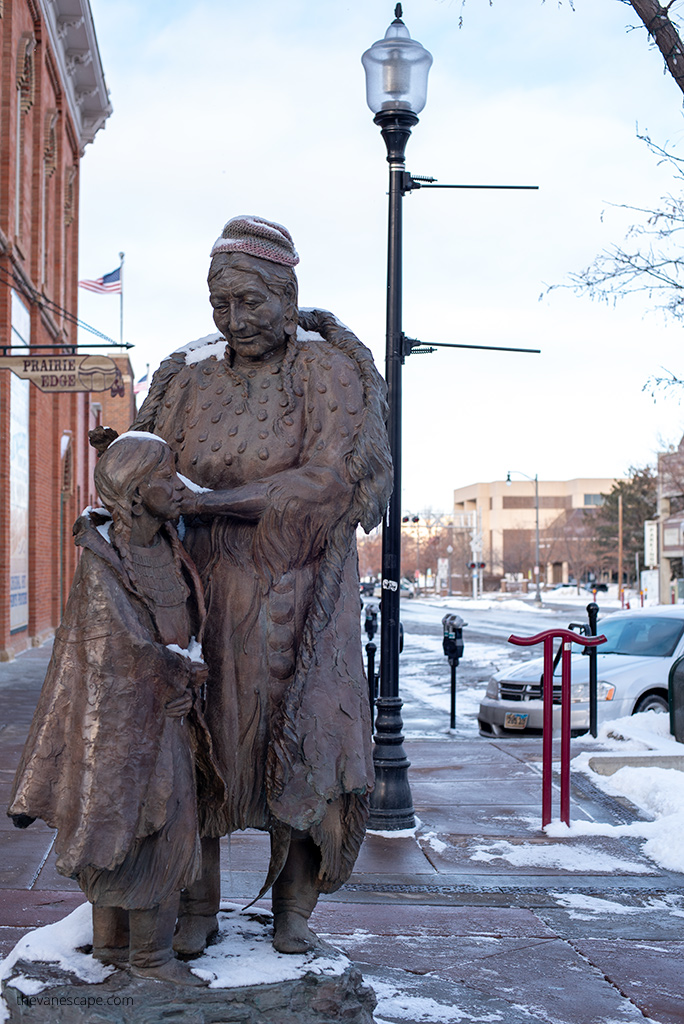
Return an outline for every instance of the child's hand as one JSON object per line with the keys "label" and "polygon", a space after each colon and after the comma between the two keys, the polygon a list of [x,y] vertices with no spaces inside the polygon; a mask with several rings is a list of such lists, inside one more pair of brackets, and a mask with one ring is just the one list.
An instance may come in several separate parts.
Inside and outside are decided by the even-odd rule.
{"label": "child's hand", "polygon": [[193,701],[193,697],[192,690],[188,688],[181,696],[174,698],[166,703],[165,709],[168,716],[174,718],[181,718],[188,714],[192,707]]}
{"label": "child's hand", "polygon": [[190,669],[190,678],[189,685],[194,690],[198,690],[206,683],[208,676],[208,668],[205,664],[201,664],[197,662],[192,662]]}

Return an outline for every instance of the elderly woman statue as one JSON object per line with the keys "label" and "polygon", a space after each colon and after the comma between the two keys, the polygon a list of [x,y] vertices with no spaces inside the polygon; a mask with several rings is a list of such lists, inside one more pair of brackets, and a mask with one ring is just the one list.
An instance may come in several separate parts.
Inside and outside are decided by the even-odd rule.
{"label": "elderly woman statue", "polygon": [[329,312],[297,310],[296,251],[287,229],[254,216],[230,220],[212,249],[208,280],[214,320],[220,333],[172,354],[158,369],[134,427],[162,435],[176,453],[179,472],[206,488],[186,504],[184,543],[199,569],[206,591],[207,721],[227,789],[226,803],[203,839],[203,876],[184,895],[175,949],[187,956],[200,951],[215,929],[219,892],[218,836],[250,827],[271,832],[271,860],[263,892],[272,885],[275,949],[290,953],[306,951],[316,940],[307,923],[320,892],[334,892],[350,876],[364,833],[373,778],[368,701],[361,652],[356,530],[360,523],[367,532],[381,520],[391,489],[391,464],[385,428],[385,388],[367,348]]}

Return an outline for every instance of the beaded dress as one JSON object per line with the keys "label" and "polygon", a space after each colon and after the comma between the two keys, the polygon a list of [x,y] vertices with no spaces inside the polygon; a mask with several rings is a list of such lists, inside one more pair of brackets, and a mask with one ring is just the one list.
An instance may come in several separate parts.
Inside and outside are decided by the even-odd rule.
{"label": "beaded dress", "polygon": [[[201,496],[206,514],[187,522],[184,542],[202,576],[206,591],[207,721],[227,791],[225,806],[212,825],[214,836],[249,827],[277,832],[282,825],[309,832],[321,851],[320,889],[333,890],[348,877],[362,838],[373,779],[368,701],[362,658],[355,531],[359,521],[369,530],[381,517],[392,479],[383,418],[384,388],[367,349],[329,313],[314,334],[301,333],[289,343],[285,358],[232,369],[222,338],[198,352],[177,351],[160,367],[134,427],[162,435],[177,454],[178,472],[217,494]],[[237,489],[249,499],[249,513],[221,514],[223,493]]]}

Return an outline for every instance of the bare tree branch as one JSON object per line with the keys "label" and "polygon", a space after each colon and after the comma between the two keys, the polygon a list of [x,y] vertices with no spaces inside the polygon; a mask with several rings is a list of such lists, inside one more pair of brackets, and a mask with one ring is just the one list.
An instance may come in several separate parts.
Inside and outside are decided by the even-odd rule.
{"label": "bare tree branch", "polygon": [[[681,245],[681,233],[684,229],[684,196],[669,194],[661,198],[661,205],[657,208],[615,204],[619,208],[641,215],[642,221],[631,226],[623,243],[614,245],[600,253],[589,266],[578,272],[569,275],[569,283],[550,286],[545,294],[559,287],[571,288],[576,294],[587,294],[593,299],[615,303],[618,299],[634,293],[644,292],[654,307],[679,320],[684,320],[684,250]],[[638,135],[659,158],[659,163],[669,163],[676,177],[684,183],[684,161],[652,142],[648,136]],[[648,384],[662,386],[665,380],[651,379]]]}
{"label": "bare tree branch", "polygon": [[668,71],[682,92],[684,92],[684,45],[677,29],[670,18],[670,10],[673,0],[663,6],[656,0],[628,0],[631,6],[639,17],[664,58]]}

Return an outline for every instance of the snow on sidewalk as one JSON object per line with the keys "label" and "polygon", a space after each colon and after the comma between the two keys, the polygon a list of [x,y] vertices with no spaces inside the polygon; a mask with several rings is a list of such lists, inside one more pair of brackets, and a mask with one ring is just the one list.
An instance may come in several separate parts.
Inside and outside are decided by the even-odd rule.
{"label": "snow on sidewalk", "polygon": [[571,769],[583,772],[595,786],[609,795],[628,798],[649,820],[617,825],[595,822],[573,822],[569,827],[554,821],[545,830],[550,837],[602,836],[631,837],[643,840],[642,853],[665,869],[684,873],[684,846],[681,839],[684,829],[684,774],[677,769],[646,765],[621,767],[612,775],[602,775],[592,769],[590,762],[598,752],[637,753],[683,756],[684,748],[669,733],[669,716],[651,711],[615,720],[603,726],[599,733],[596,752],[585,750],[572,761]]}

